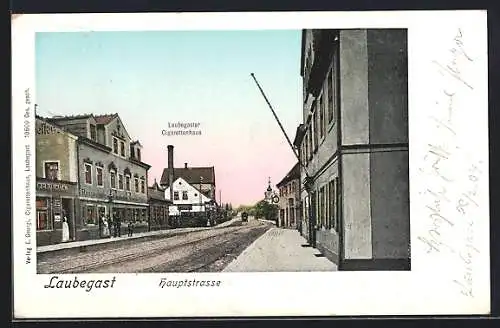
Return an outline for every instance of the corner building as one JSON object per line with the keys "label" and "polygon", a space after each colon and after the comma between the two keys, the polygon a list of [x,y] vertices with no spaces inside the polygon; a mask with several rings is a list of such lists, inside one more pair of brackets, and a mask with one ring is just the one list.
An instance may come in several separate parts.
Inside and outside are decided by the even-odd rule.
{"label": "corner building", "polygon": [[[301,75],[303,79],[303,123],[295,141],[299,149],[300,159],[312,182],[311,190],[301,189],[302,212],[301,232],[313,246],[338,265],[339,270],[410,270],[409,170],[408,161],[408,92],[407,31],[403,29],[355,29],[349,30],[302,30],[302,43]],[[301,167],[301,182],[305,181],[306,171]]]}
{"label": "corner building", "polygon": [[79,204],[76,210],[75,231],[76,239],[80,240],[101,238],[101,217],[120,218],[122,233],[126,232],[126,222],[133,221],[137,232],[148,231],[149,227],[147,184],[149,165],[141,161],[141,153],[142,147],[140,143],[131,139],[120,118],[117,114],[99,115],[85,115],[58,117],[47,119],[52,123],[78,136],[77,153],[78,196]]}

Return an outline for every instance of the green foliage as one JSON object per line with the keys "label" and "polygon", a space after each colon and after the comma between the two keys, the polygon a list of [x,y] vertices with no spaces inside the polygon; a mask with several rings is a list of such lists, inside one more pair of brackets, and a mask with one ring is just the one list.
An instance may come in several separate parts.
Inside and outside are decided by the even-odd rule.
{"label": "green foliage", "polygon": [[252,209],[252,215],[258,218],[270,220],[274,220],[277,218],[279,211],[279,207],[275,204],[271,204],[264,200],[260,200]]}

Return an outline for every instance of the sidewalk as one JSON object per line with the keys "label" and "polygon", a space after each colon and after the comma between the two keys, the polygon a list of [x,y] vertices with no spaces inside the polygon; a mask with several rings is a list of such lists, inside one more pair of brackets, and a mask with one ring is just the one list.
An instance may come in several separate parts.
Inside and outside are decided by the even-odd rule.
{"label": "sidewalk", "polygon": [[111,243],[142,238],[153,236],[170,236],[194,231],[198,231],[217,228],[222,228],[230,225],[240,220],[238,218],[234,218],[230,220],[217,225],[214,227],[205,227],[183,228],[178,228],[166,230],[160,230],[141,233],[136,233],[131,237],[124,235],[120,237],[111,238],[95,239],[86,240],[55,244],[51,245],[37,247],[37,254],[56,251],[89,246]]}
{"label": "sidewalk", "polygon": [[273,227],[255,241],[241,254],[224,269],[223,272],[289,272],[312,271],[337,271],[337,266],[324,257],[315,257],[321,252],[309,247],[302,247],[301,245],[306,244],[306,240],[296,230],[284,229]]}

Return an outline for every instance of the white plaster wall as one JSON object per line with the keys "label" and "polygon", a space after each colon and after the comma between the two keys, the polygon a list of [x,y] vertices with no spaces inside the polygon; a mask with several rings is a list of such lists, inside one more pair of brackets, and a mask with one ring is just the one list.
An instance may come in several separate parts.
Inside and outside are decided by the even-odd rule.
{"label": "white plaster wall", "polygon": [[341,95],[340,101],[342,129],[342,145],[365,144],[369,142],[369,123],[368,100],[368,68],[367,35],[366,30],[345,30],[340,32],[340,53]]}
{"label": "white plaster wall", "polygon": [[372,259],[372,243],[371,236],[372,232],[371,221],[370,194],[370,159],[369,154],[349,154],[343,155],[343,189],[342,194],[344,229],[344,255],[346,259]]}

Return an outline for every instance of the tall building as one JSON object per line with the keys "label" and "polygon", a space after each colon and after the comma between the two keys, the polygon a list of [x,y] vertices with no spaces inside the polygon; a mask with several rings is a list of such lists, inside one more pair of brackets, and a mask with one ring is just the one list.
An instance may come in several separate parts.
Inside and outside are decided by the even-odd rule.
{"label": "tall building", "polygon": [[[89,115],[63,116],[40,119],[40,125],[50,126],[53,131],[64,131],[63,136],[67,135],[76,140],[75,145],[68,148],[60,143],[60,139],[48,137],[37,132],[37,166],[41,165],[39,161],[54,163],[60,162],[61,174],[66,170],[64,165],[66,153],[70,155],[67,169],[72,179],[76,180],[77,188],[75,203],[74,216],[70,225],[75,240],[100,238],[102,229],[102,218],[109,217],[113,219],[119,218],[122,223],[134,221],[137,231],[148,231],[148,209],[147,184],[149,165],[143,162],[141,158],[141,144],[131,139],[120,118],[117,114],[99,116],[88,114]],[[59,219],[54,213],[53,218],[54,222]],[[47,154],[46,148],[51,149]],[[44,242],[42,237],[39,242]]]}
{"label": "tall building", "polygon": [[299,147],[301,165],[307,169],[301,169],[301,181],[311,181],[309,188],[302,187],[301,194],[303,217],[301,230],[310,243],[338,265],[340,270],[408,270],[410,266],[408,135],[408,95],[407,30],[401,29],[308,30],[302,32],[301,74],[303,81],[303,124],[295,141]]}

